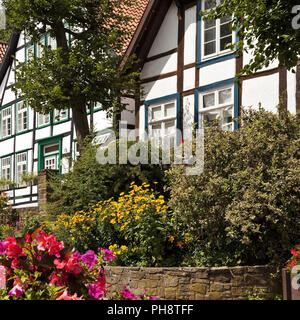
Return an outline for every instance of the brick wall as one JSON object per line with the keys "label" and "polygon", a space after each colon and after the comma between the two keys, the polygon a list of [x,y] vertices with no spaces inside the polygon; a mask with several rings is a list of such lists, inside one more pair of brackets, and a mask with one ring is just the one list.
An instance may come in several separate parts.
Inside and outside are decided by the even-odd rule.
{"label": "brick wall", "polygon": [[275,269],[264,266],[254,266],[252,267],[236,267],[206,268],[194,268],[190,267],[180,268],[156,268],[122,267],[106,267],[107,275],[107,282],[112,285],[111,292],[122,290],[124,284],[136,294],[141,294],[145,288],[150,295],[156,295],[159,299],[172,300],[178,299],[191,300],[247,300],[250,291],[263,289],[263,297],[266,299],[272,299],[278,294],[282,294],[281,278],[274,279],[270,273],[275,273]]}

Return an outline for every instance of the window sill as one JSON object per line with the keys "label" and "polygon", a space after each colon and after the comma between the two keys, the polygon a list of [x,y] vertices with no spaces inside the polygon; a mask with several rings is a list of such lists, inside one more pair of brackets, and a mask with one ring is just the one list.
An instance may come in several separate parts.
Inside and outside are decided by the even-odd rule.
{"label": "window sill", "polygon": [[235,53],[231,52],[226,54],[220,55],[219,55],[204,59],[200,62],[197,63],[197,68],[201,68],[209,65],[221,62],[228,60],[233,59],[238,57]]}

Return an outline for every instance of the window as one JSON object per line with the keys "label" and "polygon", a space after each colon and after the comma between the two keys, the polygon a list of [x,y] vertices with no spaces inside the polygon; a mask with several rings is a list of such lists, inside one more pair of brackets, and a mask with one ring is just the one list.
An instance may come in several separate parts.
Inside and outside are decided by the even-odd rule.
{"label": "window", "polygon": [[32,59],[33,58],[34,58],[35,51],[34,44],[31,45],[27,47],[25,52],[26,56],[26,59],[24,60],[28,61]]}
{"label": "window", "polygon": [[149,137],[162,139],[165,141],[169,137],[171,145],[175,143],[176,123],[176,117],[177,119],[176,110],[176,102],[166,102],[168,103],[157,105],[149,106],[148,112],[149,126]]}
{"label": "window", "polygon": [[[234,33],[231,29],[230,24],[232,17],[230,16],[226,16],[216,20],[206,20],[202,19],[202,47],[203,57],[207,58],[226,53],[230,52],[230,49],[225,47],[229,44],[233,44]],[[212,8],[217,4],[221,4],[222,0],[214,0],[216,1],[208,0],[202,0],[202,8],[205,10]]]}
{"label": "window", "polygon": [[233,130],[233,114],[234,110],[233,105],[233,87],[228,88],[223,88],[212,92],[206,93],[201,94],[200,105],[200,119],[201,123],[206,122],[212,122],[216,120],[220,120],[220,125],[222,129],[229,131]]}
{"label": "window", "polygon": [[24,131],[28,129],[28,109],[24,101],[23,101],[16,103],[17,119],[17,132],[19,133]]}
{"label": "window", "polygon": [[23,174],[27,173],[27,152],[23,152],[16,155],[16,169],[17,167],[16,174],[16,181],[17,183],[21,183],[21,179]]}
{"label": "window", "polygon": [[42,148],[44,148],[43,152],[44,156],[44,169],[46,169],[57,170],[59,166],[58,160],[59,156],[59,143],[53,143],[55,144],[46,145]]}
{"label": "window", "polygon": [[48,36],[48,48],[49,46],[52,50],[56,50],[57,48],[57,43],[56,39],[50,36]]}
{"label": "window", "polygon": [[1,132],[2,138],[5,138],[10,136],[12,132],[12,125],[11,120],[12,122],[11,111],[11,107],[6,107],[8,108],[3,109],[1,113],[1,128],[2,128]]}
{"label": "window", "polygon": [[6,157],[1,159],[1,177],[7,180],[11,180],[11,157]]}
{"label": "window", "polygon": [[63,121],[68,120],[69,114],[68,115],[68,110],[55,110],[54,113],[54,123],[57,123]]}
{"label": "window", "polygon": [[38,127],[42,127],[50,124],[50,114],[44,114],[46,115],[39,113],[37,115],[37,125]]}
{"label": "window", "polygon": [[43,54],[44,50],[43,46],[45,45],[45,37],[43,37],[40,42],[41,43],[37,43],[36,46],[36,56],[37,58],[41,58]]}

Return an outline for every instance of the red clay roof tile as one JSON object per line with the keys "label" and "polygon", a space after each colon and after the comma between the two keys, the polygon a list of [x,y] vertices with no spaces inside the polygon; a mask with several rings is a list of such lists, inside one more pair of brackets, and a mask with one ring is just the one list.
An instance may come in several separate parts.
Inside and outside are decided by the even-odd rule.
{"label": "red clay roof tile", "polygon": [[1,64],[7,49],[8,45],[6,42],[0,42],[0,64]]}

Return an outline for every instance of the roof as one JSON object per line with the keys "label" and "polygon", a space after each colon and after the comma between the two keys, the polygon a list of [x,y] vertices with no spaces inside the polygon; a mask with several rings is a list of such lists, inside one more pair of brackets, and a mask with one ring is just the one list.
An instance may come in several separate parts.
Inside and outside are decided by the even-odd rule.
{"label": "roof", "polygon": [[4,42],[1,42],[0,40],[0,64],[1,64],[4,57],[7,49],[8,47],[8,43]]}
{"label": "roof", "polygon": [[132,6],[125,6],[122,8],[122,12],[124,16],[128,16],[133,18],[127,23],[126,27],[131,35],[127,37],[127,38],[124,44],[124,51],[126,50],[139,24],[148,5],[150,0],[136,0],[136,3],[131,5]]}

